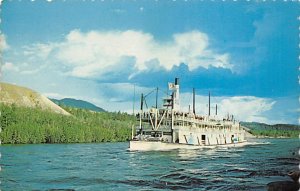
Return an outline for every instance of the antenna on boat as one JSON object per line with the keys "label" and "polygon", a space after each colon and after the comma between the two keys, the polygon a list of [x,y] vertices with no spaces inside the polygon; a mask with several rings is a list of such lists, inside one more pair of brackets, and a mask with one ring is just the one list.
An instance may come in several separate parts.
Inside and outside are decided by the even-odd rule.
{"label": "antenna on boat", "polygon": [[158,86],[156,89],[156,110],[158,107]]}
{"label": "antenna on boat", "polygon": [[210,90],[209,92],[209,97],[208,110],[208,116],[210,116]]}
{"label": "antenna on boat", "polygon": [[133,89],[134,88],[133,102],[133,115],[135,115],[135,83],[132,85],[134,85]]}
{"label": "antenna on boat", "polygon": [[193,88],[193,113],[195,116],[195,88]]}

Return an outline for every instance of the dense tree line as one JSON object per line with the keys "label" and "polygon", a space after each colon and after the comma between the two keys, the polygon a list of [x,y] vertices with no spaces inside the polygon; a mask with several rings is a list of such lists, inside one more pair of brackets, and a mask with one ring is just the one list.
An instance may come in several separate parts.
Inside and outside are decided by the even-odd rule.
{"label": "dense tree line", "polygon": [[279,137],[295,137],[293,138],[299,137],[300,133],[300,125],[284,124],[268,125],[268,124],[252,122],[242,122],[241,125],[246,127],[250,129],[250,133],[257,136]]}
{"label": "dense tree line", "polygon": [[18,107],[14,105],[6,105],[0,104],[0,123],[2,131],[0,135],[1,142],[5,144],[36,143],[72,143],[95,142],[112,142],[129,140],[131,135],[131,128],[135,121],[133,116],[125,113],[117,112],[113,113],[109,112],[94,112],[87,110],[72,108],[63,108],[73,115],[67,116],[47,111],[42,110],[38,108],[32,108]]}
{"label": "dense tree line", "polygon": [[250,133],[257,136],[262,136],[273,137],[277,138],[275,137],[289,137],[294,138],[299,137],[300,131],[298,130],[299,131],[291,130],[275,130],[269,129],[271,130],[251,130]]}

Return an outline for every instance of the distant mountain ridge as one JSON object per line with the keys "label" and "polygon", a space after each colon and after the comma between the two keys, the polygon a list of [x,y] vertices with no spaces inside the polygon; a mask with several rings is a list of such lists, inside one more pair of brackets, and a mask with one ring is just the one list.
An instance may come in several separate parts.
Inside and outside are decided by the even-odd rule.
{"label": "distant mountain ridge", "polygon": [[271,125],[263,123],[255,122],[241,122],[241,125],[246,127],[251,130],[267,130],[271,129],[278,130],[300,130],[300,125],[288,124],[279,124]]}
{"label": "distant mountain ridge", "polygon": [[243,126],[245,130],[255,136],[259,137],[263,137],[278,138],[276,137],[283,138],[298,138],[300,133],[300,125],[288,124],[281,124],[269,125],[264,123],[252,122],[240,122],[241,126]]}
{"label": "distant mountain ridge", "polygon": [[93,104],[89,102],[81,100],[79,100],[71,98],[65,98],[60,100],[58,99],[53,99],[51,98],[49,99],[58,105],[70,107],[81,108],[81,109],[85,109],[98,112],[105,112],[105,110],[104,109]]}

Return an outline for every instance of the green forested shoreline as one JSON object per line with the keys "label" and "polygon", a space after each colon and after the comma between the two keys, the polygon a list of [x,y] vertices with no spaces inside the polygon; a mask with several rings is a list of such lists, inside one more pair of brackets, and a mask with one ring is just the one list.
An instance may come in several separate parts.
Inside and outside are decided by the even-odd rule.
{"label": "green forested shoreline", "polygon": [[[109,142],[126,141],[130,139],[132,126],[135,122],[135,117],[126,113],[116,112],[95,112],[77,108],[65,107],[63,108],[71,114],[73,114],[69,116],[55,113],[37,108],[20,107],[15,105],[8,105],[0,104],[0,123],[2,131],[0,134],[1,143],[6,144],[16,144],[39,143],[80,143],[103,142]],[[242,122],[242,125],[248,127],[253,135],[259,136],[278,137],[298,137],[300,132],[300,125],[288,125],[284,124],[274,125],[270,125],[258,123],[254,123]]]}
{"label": "green forested shoreline", "polygon": [[0,119],[0,123],[2,130],[0,136],[2,144],[16,144],[39,143],[74,143],[107,142],[126,141],[130,139],[131,133],[131,126],[135,123],[135,118],[131,115],[125,113],[115,112],[114,113],[108,112],[94,112],[87,110],[64,107],[65,110],[72,114],[71,116],[62,115],[36,108],[18,107],[14,105],[8,105],[0,104],[0,108],[1,114]]}
{"label": "green forested shoreline", "polygon": [[253,122],[241,122],[241,125],[250,129],[250,133],[253,135],[260,137],[275,137],[273,138],[282,137],[295,138],[299,137],[300,131],[300,125],[284,124],[268,125],[268,124]]}
{"label": "green forested shoreline", "polygon": [[295,138],[299,137],[300,131],[296,131],[292,130],[289,131],[285,130],[251,130],[250,133],[255,136],[262,137],[279,138]]}

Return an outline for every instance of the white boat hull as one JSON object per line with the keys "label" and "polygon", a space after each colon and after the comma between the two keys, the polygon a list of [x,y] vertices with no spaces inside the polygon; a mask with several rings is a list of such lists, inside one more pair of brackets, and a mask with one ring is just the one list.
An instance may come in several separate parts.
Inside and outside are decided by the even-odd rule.
{"label": "white boat hull", "polygon": [[247,141],[229,144],[217,145],[193,145],[174,143],[170,143],[151,141],[130,141],[129,144],[129,150],[132,151],[161,151],[165,150],[182,149],[194,149],[207,148],[226,147],[230,147],[243,146],[247,144]]}

